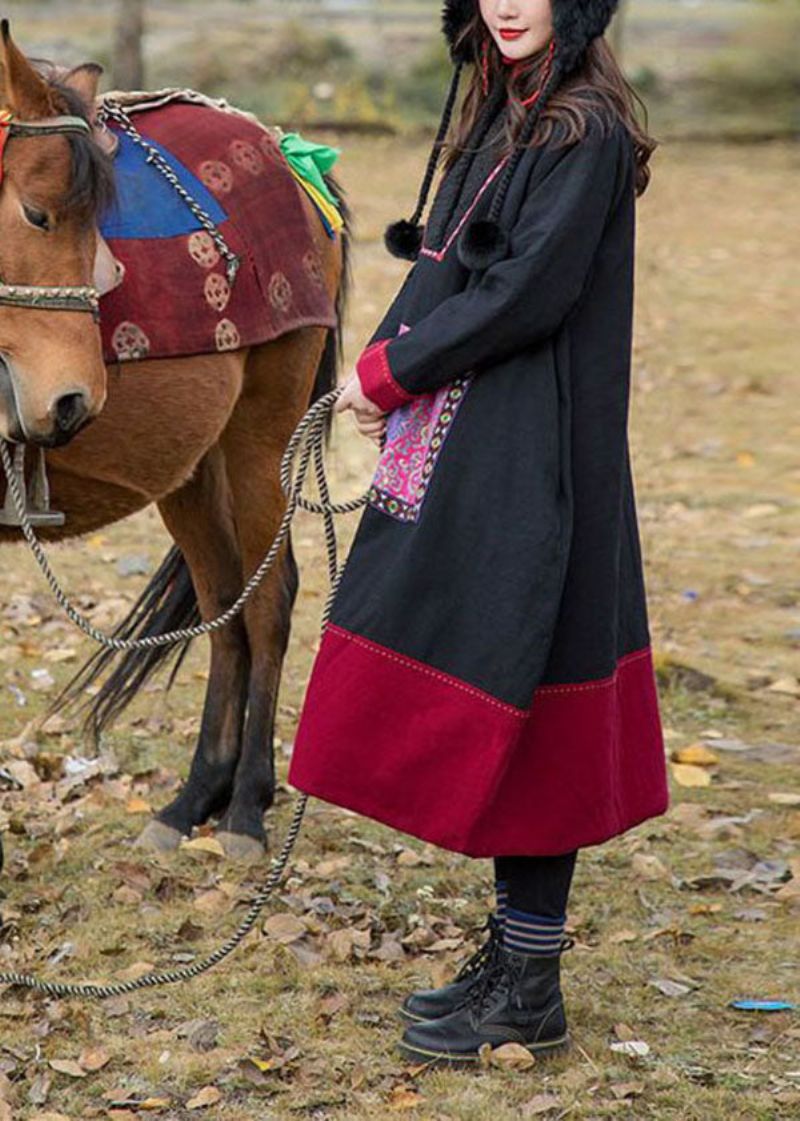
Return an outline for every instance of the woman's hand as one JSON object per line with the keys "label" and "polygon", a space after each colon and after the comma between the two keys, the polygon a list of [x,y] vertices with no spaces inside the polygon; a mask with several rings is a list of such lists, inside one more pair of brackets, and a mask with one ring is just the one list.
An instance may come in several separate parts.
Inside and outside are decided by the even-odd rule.
{"label": "woman's hand", "polygon": [[334,412],[339,413],[350,409],[354,412],[356,423],[360,433],[372,440],[380,447],[382,438],[386,427],[386,414],[373,402],[363,394],[357,373],[353,373],[345,384],[344,389],[334,407]]}

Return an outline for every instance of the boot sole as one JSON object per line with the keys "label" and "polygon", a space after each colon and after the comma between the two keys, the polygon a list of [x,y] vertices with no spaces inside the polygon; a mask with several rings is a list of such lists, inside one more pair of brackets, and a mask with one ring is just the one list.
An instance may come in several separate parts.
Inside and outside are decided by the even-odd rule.
{"label": "boot sole", "polygon": [[[414,1061],[443,1062],[453,1065],[465,1065],[476,1064],[480,1062],[480,1057],[478,1053],[471,1053],[461,1054],[444,1051],[437,1051],[413,1046],[399,1041],[398,1047],[402,1054]],[[569,1046],[570,1038],[567,1033],[561,1037],[547,1042],[527,1044],[522,1044],[528,1051],[535,1055],[550,1051],[556,1051],[565,1049]]]}
{"label": "boot sole", "polygon": [[401,1019],[409,1023],[421,1023],[428,1022],[439,1017],[425,1017],[411,1012],[401,1007],[398,1010],[398,1014]]}

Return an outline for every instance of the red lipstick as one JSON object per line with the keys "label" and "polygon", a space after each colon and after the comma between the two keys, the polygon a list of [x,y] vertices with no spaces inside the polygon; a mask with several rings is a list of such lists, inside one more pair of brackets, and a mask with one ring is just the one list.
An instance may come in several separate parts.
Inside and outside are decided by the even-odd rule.
{"label": "red lipstick", "polygon": [[501,38],[507,41],[516,39],[525,33],[523,29],[500,29],[499,32]]}

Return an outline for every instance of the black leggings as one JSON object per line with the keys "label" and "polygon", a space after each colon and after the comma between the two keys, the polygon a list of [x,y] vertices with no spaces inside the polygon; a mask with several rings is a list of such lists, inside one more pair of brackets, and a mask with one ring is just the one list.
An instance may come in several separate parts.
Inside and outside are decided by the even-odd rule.
{"label": "black leggings", "polygon": [[569,893],[577,855],[576,851],[562,855],[530,857],[524,856],[494,857],[495,879],[507,882],[508,906],[527,913],[558,918],[566,913]]}

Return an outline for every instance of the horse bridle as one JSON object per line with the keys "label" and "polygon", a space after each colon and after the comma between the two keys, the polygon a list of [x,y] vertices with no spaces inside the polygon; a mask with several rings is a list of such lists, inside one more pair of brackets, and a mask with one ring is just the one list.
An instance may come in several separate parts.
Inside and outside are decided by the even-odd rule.
{"label": "horse bridle", "polygon": [[[15,285],[6,283],[0,275],[0,305],[42,310],[85,312],[92,314],[95,320],[99,320],[99,291],[93,286],[51,286]],[[49,135],[79,134],[92,136],[92,127],[87,120],[76,116],[61,116],[39,121],[18,121],[8,110],[0,110],[0,184],[3,177],[2,157],[6,140],[12,137],[39,137]]]}

